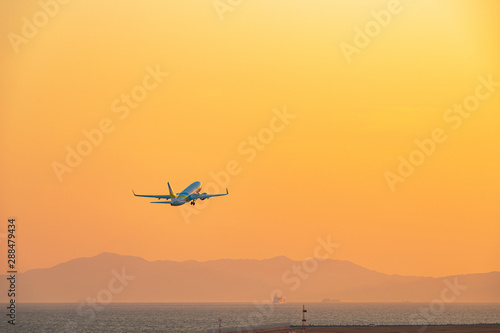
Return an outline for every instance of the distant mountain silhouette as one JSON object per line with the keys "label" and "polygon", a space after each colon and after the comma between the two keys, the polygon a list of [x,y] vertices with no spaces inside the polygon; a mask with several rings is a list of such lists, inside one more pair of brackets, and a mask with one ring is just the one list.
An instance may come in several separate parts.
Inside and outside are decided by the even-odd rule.
{"label": "distant mountain silhouette", "polygon": [[[18,302],[75,302],[95,298],[100,302],[194,302],[271,301],[273,290],[280,289],[288,301],[320,301],[325,298],[336,299],[343,301],[429,301],[436,299],[477,302],[500,302],[500,272],[461,275],[437,278],[412,276],[388,275],[367,269],[348,261],[332,260],[302,262],[283,257],[261,260],[232,260],[226,259],[203,262],[191,261],[178,262],[170,261],[150,261],[137,257],[104,253],[90,258],[80,258],[45,269],[35,269],[17,275]],[[6,275],[1,275],[1,290],[8,290]],[[300,267],[300,271],[294,271],[294,267]]]}

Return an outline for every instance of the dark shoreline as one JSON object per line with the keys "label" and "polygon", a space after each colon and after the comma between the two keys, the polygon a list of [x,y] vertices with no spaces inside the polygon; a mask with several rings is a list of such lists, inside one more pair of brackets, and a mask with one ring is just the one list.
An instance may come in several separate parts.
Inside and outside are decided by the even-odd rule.
{"label": "dark shoreline", "polygon": [[[420,327],[423,325],[399,324],[392,325],[388,324],[372,325],[368,324],[366,325],[306,325],[306,328],[324,328],[322,327],[331,328],[336,327],[340,328],[349,327],[353,328],[354,327]],[[478,323],[474,324],[436,324],[424,325],[427,327],[441,327],[454,326],[458,327],[467,326],[500,326],[500,323]],[[291,328],[300,328],[303,326],[297,325],[291,325]]]}
{"label": "dark shoreline", "polygon": [[[371,326],[367,325],[349,326],[344,325],[334,326],[306,326],[306,332],[313,333],[359,333],[363,332],[378,333],[460,333],[466,333],[470,332],[479,333],[496,333],[500,332],[500,324],[470,324],[458,325],[446,324],[444,325],[430,325],[426,326],[404,325],[389,325]],[[294,332],[298,333],[302,332],[302,326],[295,326],[295,325],[286,330],[278,329],[258,330],[258,332],[267,333],[290,332]],[[252,331],[239,331],[250,333],[257,332],[256,329]]]}

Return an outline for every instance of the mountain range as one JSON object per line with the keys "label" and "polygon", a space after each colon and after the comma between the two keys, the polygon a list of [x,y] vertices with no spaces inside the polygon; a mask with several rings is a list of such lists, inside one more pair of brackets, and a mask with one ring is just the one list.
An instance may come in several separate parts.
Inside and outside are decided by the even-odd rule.
{"label": "mountain range", "polygon": [[[225,259],[202,262],[192,261],[148,261],[139,257],[104,253],[88,258],[77,258],[50,268],[31,270],[17,274],[17,302],[78,302],[94,299],[102,303],[108,302],[234,302],[271,301],[274,295],[286,297],[287,301],[319,301],[327,299],[355,302],[429,302],[437,299],[446,302],[500,302],[500,272],[459,275],[436,278],[432,277],[389,275],[367,269],[348,261],[328,259],[324,260],[312,259],[305,261],[295,261],[283,256],[264,260],[241,260]],[[6,275],[1,275],[1,290],[7,290],[9,281]]]}

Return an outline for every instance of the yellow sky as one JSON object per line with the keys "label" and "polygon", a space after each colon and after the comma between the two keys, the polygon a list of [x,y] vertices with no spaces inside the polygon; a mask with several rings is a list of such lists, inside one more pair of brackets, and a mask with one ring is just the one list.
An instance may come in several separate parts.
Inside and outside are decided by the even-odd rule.
{"label": "yellow sky", "polygon": [[[496,15],[500,8],[498,1],[242,1],[215,8],[212,1],[71,1],[66,4],[47,0],[45,12],[38,1],[3,1],[0,7],[0,71],[1,214],[4,233],[9,216],[18,219],[18,249],[20,270],[48,267],[73,258],[108,252],[140,256],[150,260],[208,260],[224,258],[266,258],[282,255],[299,260],[312,256],[319,237],[329,236],[341,245],[331,256],[386,273],[438,276],[500,270],[499,141],[500,113],[500,28]],[[195,180],[214,185],[213,175],[228,171],[230,195],[193,208],[150,204],[148,199],[133,197],[131,193],[158,194],[167,193],[166,181],[178,192]],[[415,141],[428,142],[437,128],[444,142],[436,143],[429,156],[419,153]],[[401,156],[407,160],[425,158],[407,177],[397,173]],[[66,160],[69,148],[86,154],[70,166]],[[458,114],[452,107],[465,104],[474,111]],[[223,185],[208,186],[207,191],[224,191]],[[388,182],[388,173],[398,176],[400,181]],[[82,131],[94,133],[92,145]]]}

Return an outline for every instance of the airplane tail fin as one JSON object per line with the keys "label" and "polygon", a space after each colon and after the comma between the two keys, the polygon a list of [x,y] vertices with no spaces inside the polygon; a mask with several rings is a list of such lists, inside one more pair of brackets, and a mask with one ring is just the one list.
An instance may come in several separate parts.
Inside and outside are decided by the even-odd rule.
{"label": "airplane tail fin", "polygon": [[176,196],[172,190],[169,183],[167,182],[169,190],[170,196],[172,198],[176,198]]}

